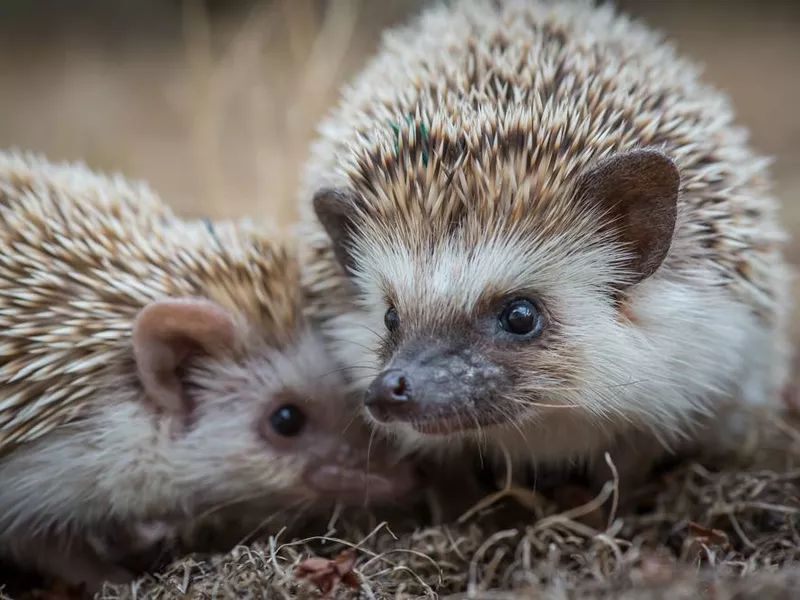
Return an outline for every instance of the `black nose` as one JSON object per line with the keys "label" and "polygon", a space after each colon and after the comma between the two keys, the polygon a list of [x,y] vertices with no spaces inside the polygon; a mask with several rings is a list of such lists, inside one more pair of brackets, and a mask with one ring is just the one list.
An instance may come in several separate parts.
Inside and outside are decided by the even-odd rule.
{"label": "black nose", "polygon": [[375,380],[368,391],[366,399],[367,405],[374,406],[378,406],[382,405],[387,406],[400,404],[410,402],[411,396],[408,378],[402,370],[396,369],[391,369],[386,371]]}

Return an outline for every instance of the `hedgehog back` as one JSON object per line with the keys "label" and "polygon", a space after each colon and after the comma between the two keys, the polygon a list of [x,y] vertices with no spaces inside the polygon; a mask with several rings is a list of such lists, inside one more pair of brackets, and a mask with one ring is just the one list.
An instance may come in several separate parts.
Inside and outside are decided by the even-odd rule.
{"label": "hedgehog back", "polygon": [[41,157],[9,151],[0,153],[0,455],[85,415],[99,387],[107,382],[106,373],[134,373],[130,338],[134,317],[148,302],[167,297],[207,297],[243,316],[267,344],[280,345],[297,320],[297,266],[276,239],[247,221],[216,223],[180,220],[145,183],[95,173],[83,164],[54,164]]}

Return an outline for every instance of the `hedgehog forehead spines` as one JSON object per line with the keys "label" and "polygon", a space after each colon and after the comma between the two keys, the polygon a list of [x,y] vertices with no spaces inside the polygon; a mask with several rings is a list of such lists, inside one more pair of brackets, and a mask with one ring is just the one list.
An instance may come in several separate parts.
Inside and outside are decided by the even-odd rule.
{"label": "hedgehog forehead spines", "polygon": [[[786,376],[787,271],[779,250],[785,236],[777,222],[777,205],[770,194],[765,160],[752,153],[724,95],[700,82],[697,68],[647,28],[605,7],[585,2],[469,1],[428,8],[416,21],[385,36],[380,52],[347,89],[321,126],[304,179],[305,232],[319,261],[305,271],[309,282],[322,281],[327,292],[313,295],[335,347],[354,364],[372,364],[383,370],[366,392],[378,428],[415,444],[440,447],[464,437],[510,446],[535,459],[583,452],[630,429],[645,431],[666,444],[684,438],[700,417],[712,413],[719,399],[737,397],[749,402],[773,397]],[[758,359],[744,359],[754,346],[761,349]]]}

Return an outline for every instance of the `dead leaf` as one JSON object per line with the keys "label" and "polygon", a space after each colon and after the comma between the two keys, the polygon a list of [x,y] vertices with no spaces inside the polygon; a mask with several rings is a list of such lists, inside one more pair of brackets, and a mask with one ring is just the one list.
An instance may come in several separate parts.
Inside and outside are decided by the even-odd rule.
{"label": "dead leaf", "polygon": [[308,580],[316,585],[319,590],[323,594],[322,598],[327,598],[332,594],[339,582],[353,589],[359,586],[358,576],[353,570],[356,560],[356,553],[352,550],[347,550],[342,552],[333,559],[329,559],[318,557],[309,557],[298,564],[294,573],[296,578]]}
{"label": "dead leaf", "polygon": [[731,550],[732,546],[726,533],[717,529],[707,527],[690,521],[688,524],[689,531],[689,535],[684,543],[685,556],[691,560],[698,560],[702,561],[706,555],[708,550],[713,550],[717,549],[727,552]]}
{"label": "dead leaf", "polygon": [[710,528],[703,526],[693,522],[689,522],[688,524],[691,534],[698,538],[702,538],[711,544],[722,547],[727,550],[731,549],[731,545],[728,537],[726,533],[718,529]]}

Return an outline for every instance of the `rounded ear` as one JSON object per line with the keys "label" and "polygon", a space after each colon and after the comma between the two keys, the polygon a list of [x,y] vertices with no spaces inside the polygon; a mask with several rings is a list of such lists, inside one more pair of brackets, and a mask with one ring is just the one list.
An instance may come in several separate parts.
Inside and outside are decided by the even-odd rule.
{"label": "rounded ear", "polygon": [[576,187],[576,197],[578,201],[601,212],[601,217],[632,253],[628,266],[633,276],[632,284],[637,283],[651,276],[663,262],[671,245],[677,217],[677,206],[680,184],[680,173],[674,162],[664,153],[651,149],[635,149],[617,154],[600,162],[584,172],[579,178]]}
{"label": "rounded ear", "polygon": [[358,208],[359,200],[357,195],[350,190],[342,188],[323,188],[316,192],[312,200],[314,210],[317,217],[331,240],[334,255],[346,273],[354,266],[354,260],[351,252],[352,234]]}
{"label": "rounded ear", "polygon": [[150,303],[141,310],[134,321],[132,335],[133,350],[139,378],[148,398],[161,409],[172,414],[185,414],[191,410],[192,402],[185,392],[177,370],[191,357],[201,355],[217,355],[232,348],[236,342],[237,330],[233,315],[214,302],[202,299],[165,299]]}

